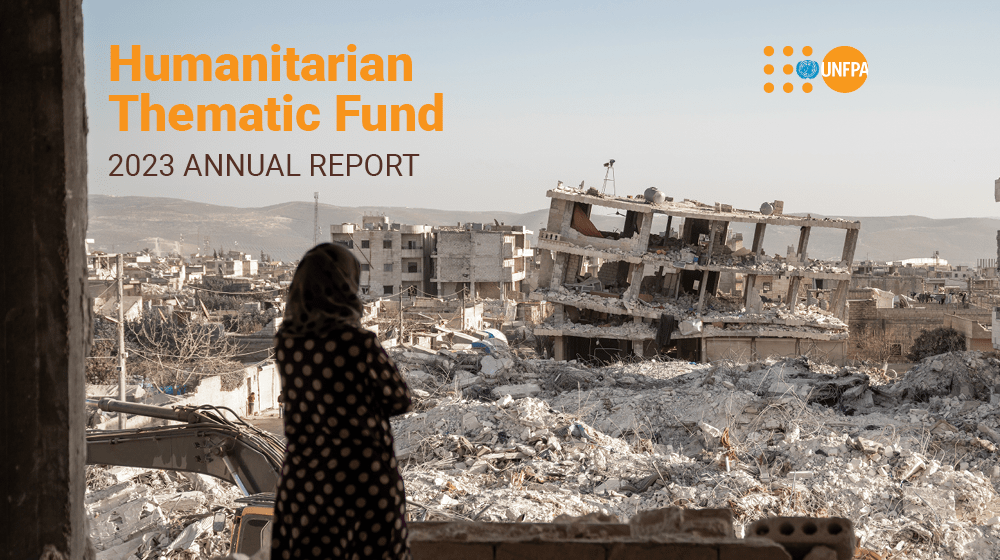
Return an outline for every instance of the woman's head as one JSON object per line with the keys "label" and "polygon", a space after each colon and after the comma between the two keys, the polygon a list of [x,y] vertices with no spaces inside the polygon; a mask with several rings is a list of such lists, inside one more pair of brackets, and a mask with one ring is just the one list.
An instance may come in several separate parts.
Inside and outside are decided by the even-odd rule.
{"label": "woman's head", "polygon": [[325,243],[315,247],[306,253],[296,270],[290,289],[280,334],[288,336],[323,335],[336,328],[344,326],[358,326],[363,309],[358,295],[360,276],[360,264],[349,250],[338,244]]}

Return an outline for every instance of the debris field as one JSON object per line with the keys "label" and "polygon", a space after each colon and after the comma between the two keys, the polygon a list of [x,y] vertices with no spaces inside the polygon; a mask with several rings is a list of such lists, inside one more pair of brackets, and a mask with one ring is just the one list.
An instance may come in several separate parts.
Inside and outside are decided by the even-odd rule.
{"label": "debris field", "polygon": [[[770,516],[844,517],[854,521],[860,552],[870,558],[998,558],[1000,553],[1000,464],[996,460],[1000,438],[1000,359],[982,352],[955,352],[927,358],[902,375],[880,367],[835,367],[800,358],[743,363],[723,362],[708,364],[653,360],[598,366],[548,360],[523,360],[499,341],[486,353],[390,349],[415,395],[415,410],[393,421],[398,456],[405,480],[411,521],[551,522],[557,516],[612,515],[624,522],[641,511],[671,506],[732,509],[739,537],[753,521]],[[238,490],[204,476],[141,469],[88,467],[88,512],[99,559],[191,558],[226,555]]]}

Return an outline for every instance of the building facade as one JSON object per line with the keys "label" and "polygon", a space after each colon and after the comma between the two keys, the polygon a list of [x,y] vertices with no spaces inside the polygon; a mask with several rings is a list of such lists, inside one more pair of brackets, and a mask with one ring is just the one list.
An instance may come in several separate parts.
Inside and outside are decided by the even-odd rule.
{"label": "building facade", "polygon": [[450,295],[465,289],[471,297],[517,299],[528,272],[533,263],[533,253],[528,236],[532,233],[523,226],[492,225],[473,223],[460,226],[434,228],[435,250],[432,256],[434,275],[430,282],[435,283],[438,295]]}
{"label": "building facade", "polygon": [[418,291],[418,295],[432,293],[434,287],[430,281],[430,256],[433,249],[433,235],[431,226],[421,225],[408,225],[393,223],[386,216],[363,216],[361,225],[347,223],[330,226],[332,242],[341,244],[351,250],[361,263],[361,289],[363,294],[376,295],[392,295],[404,290]]}

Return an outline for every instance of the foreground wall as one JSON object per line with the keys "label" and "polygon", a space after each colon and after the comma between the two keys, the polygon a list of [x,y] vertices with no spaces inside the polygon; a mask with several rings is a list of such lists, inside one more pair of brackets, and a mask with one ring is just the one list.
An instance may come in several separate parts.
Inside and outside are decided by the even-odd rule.
{"label": "foreground wall", "polygon": [[705,338],[705,357],[707,361],[727,359],[742,361],[758,360],[770,357],[793,357],[803,355],[813,359],[838,365],[844,365],[846,361],[847,340],[826,341],[822,340],[784,338],[741,337],[723,338]]}
{"label": "foreground wall", "polygon": [[86,134],[81,4],[78,0],[6,0],[0,3],[0,50],[3,54],[3,75],[0,86],[4,109],[0,112],[2,199],[4,262],[2,286],[4,306],[3,329],[3,419],[2,442],[4,498],[0,523],[0,548],[8,558],[84,558],[87,532],[84,514],[84,364],[90,322],[85,291],[86,267],[84,239],[87,225]]}

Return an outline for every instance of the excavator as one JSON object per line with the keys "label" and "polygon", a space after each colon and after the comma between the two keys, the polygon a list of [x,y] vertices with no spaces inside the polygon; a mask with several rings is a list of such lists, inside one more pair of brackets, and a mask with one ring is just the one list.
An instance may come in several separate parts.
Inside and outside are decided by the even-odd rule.
{"label": "excavator", "polygon": [[239,420],[231,421],[226,418],[225,410],[240,418],[236,413],[227,408],[208,405],[166,407],[126,402],[105,398],[94,403],[103,411],[137,415],[177,422],[181,424],[120,430],[88,430],[86,435],[87,449],[86,463],[183,471],[212,476],[238,486],[245,496],[237,501],[242,505],[236,511],[230,547],[231,553],[241,553],[251,556],[261,548],[263,536],[273,517],[274,492],[279,476],[284,453],[284,443],[276,436]]}

